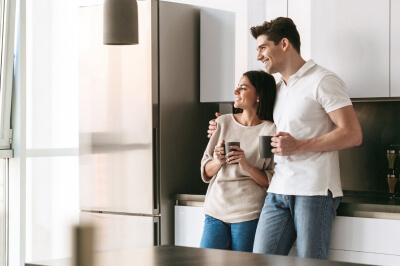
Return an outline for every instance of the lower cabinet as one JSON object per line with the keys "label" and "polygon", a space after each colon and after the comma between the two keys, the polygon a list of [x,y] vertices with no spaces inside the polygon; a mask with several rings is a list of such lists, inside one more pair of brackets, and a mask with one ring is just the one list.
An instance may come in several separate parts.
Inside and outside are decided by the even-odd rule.
{"label": "lower cabinet", "polygon": [[202,235],[204,222],[204,207],[179,206],[175,206],[175,246],[199,247]]}
{"label": "lower cabinet", "polygon": [[[328,260],[333,260],[347,262],[380,265],[400,265],[400,251],[399,247],[400,235],[400,220],[393,220],[366,218],[350,217],[339,216],[335,218]],[[180,206],[175,206],[175,245],[193,247],[199,247],[203,230],[204,220],[204,211],[203,207]],[[294,246],[290,252],[289,256],[296,256],[296,247]]]}
{"label": "lower cabinet", "polygon": [[400,251],[399,247],[400,233],[400,221],[396,220],[365,218],[338,216],[335,220],[333,228],[331,243],[330,248],[329,259],[334,260],[379,265],[400,265]]}
{"label": "lower cabinet", "polygon": [[353,251],[338,250],[330,249],[328,259],[330,260],[346,262],[357,263],[376,265],[385,265],[396,266],[400,265],[400,256],[374,253],[359,252]]}

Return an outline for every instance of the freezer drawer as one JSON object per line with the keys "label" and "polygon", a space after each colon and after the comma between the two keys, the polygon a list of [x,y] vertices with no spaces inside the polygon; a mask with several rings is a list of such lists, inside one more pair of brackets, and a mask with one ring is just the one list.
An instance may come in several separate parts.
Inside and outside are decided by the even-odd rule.
{"label": "freezer drawer", "polygon": [[79,185],[80,189],[80,210],[86,210],[103,211],[116,212],[153,214],[153,193],[152,162],[151,151],[147,150],[135,150],[131,151],[109,153],[80,155],[79,161],[80,181]]}
{"label": "freezer drawer", "polygon": [[89,223],[93,225],[95,229],[94,239],[95,247],[95,251],[100,252],[121,250],[153,246],[155,241],[158,237],[158,225],[159,217],[137,216],[108,214],[81,212],[80,215],[80,223],[83,224]]}

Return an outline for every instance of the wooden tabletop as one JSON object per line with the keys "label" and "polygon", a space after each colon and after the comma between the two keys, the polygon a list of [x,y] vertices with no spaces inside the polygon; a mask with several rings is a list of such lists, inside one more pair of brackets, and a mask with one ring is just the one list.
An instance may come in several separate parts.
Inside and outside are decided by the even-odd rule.
{"label": "wooden tabletop", "polygon": [[[122,251],[99,253],[95,254],[95,266],[129,266],[133,265],[138,266],[154,266],[158,265],[169,266],[214,266],[218,265],[227,266],[261,265],[298,266],[326,266],[365,265],[333,261],[309,259],[293,257],[260,254],[256,254],[245,252],[229,251],[223,250],[194,248],[173,246],[156,246],[154,247],[141,248]],[[33,263],[27,263],[28,266],[73,266],[70,259]]]}

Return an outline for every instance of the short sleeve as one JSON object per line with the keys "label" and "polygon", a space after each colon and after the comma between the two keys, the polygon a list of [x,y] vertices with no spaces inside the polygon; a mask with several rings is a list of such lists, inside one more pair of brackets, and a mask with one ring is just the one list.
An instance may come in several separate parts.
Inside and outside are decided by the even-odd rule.
{"label": "short sleeve", "polygon": [[270,184],[274,173],[275,163],[273,157],[270,159],[266,159],[264,164],[263,166],[263,170],[267,176],[269,182]]}
{"label": "short sleeve", "polygon": [[323,77],[318,87],[317,94],[317,99],[326,112],[329,113],[336,110],[346,106],[353,105],[347,93],[345,84],[340,78],[333,74]]}

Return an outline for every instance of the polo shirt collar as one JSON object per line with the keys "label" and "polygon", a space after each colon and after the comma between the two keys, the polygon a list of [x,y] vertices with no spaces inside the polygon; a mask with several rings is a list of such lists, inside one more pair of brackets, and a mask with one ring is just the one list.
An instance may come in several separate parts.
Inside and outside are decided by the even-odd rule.
{"label": "polo shirt collar", "polygon": [[[317,64],[311,59],[309,59],[296,73],[291,76],[290,76],[289,80],[296,77],[301,77],[303,75],[314,66]],[[284,83],[283,79],[281,78],[282,83]]]}
{"label": "polo shirt collar", "polygon": [[309,59],[296,73],[291,76],[296,77],[294,76],[299,77],[301,77],[303,75],[310,69],[314,66],[316,65],[314,61],[311,59]]}

